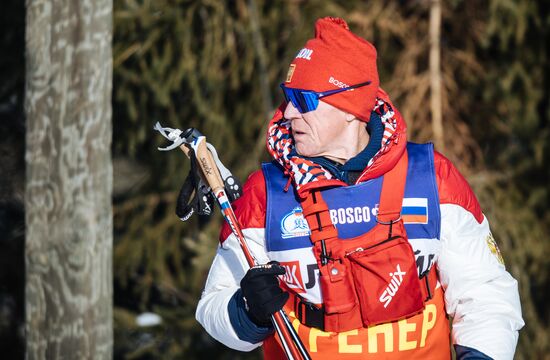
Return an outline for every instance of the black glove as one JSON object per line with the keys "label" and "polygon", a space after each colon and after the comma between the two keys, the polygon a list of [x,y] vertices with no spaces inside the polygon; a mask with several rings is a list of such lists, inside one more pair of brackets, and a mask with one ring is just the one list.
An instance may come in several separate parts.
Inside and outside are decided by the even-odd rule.
{"label": "black glove", "polygon": [[277,276],[285,274],[285,268],[280,265],[275,260],[265,265],[256,266],[248,270],[248,271],[241,281],[240,285],[250,319],[257,325],[266,327],[271,325],[270,316],[281,309],[288,299],[289,295],[280,288]]}

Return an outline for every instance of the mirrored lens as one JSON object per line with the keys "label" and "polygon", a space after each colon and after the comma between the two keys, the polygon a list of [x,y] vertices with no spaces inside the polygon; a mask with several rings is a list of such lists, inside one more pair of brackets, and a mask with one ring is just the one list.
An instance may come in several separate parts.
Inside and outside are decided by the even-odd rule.
{"label": "mirrored lens", "polygon": [[293,104],[300,113],[304,113],[306,110],[306,105],[301,93],[301,91],[297,89],[289,89],[291,94],[290,98],[291,98]]}
{"label": "mirrored lens", "polygon": [[317,109],[318,103],[319,103],[319,99],[317,93],[308,91],[302,91],[300,94],[302,98],[303,103],[302,108],[304,109],[303,113],[308,112]]}
{"label": "mirrored lens", "polygon": [[296,89],[288,88],[283,85],[281,85],[285,98],[286,102],[292,102],[293,106],[301,113],[305,113],[316,109],[318,105],[318,98],[317,93],[310,91],[300,89]]}

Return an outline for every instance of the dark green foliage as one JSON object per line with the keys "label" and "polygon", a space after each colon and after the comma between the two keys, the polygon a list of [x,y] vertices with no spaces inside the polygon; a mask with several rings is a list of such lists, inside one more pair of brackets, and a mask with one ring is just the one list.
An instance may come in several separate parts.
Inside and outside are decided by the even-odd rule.
{"label": "dark green foliage", "polygon": [[[429,1],[274,1],[123,0],[115,2],[113,156],[125,161],[131,159],[145,175],[115,195],[115,353],[118,358],[144,359],[201,358],[259,358],[259,351],[251,355],[231,352],[211,339],[194,319],[194,312],[217,242],[221,220],[218,214],[209,224],[196,219],[184,224],[174,215],[175,196],[188,170],[188,162],[180,152],[160,153],[155,148],[166,143],[151,128],[157,120],[170,127],[198,127],[217,148],[223,161],[243,180],[266,157],[263,137],[268,116],[282,100],[277,90],[292,57],[313,34],[314,19],[327,15],[344,17],[355,32],[373,42],[378,50],[381,82],[407,121],[412,141],[429,141],[432,135],[429,107],[428,39]],[[519,281],[526,325],[520,337],[517,359],[543,358],[550,350],[547,340],[549,316],[545,290],[550,286],[548,275],[550,243],[546,240],[550,229],[549,192],[550,173],[549,70],[547,43],[550,15],[544,2],[495,0],[472,2],[455,0],[444,4],[441,42],[445,152],[468,177],[490,222],[509,269]],[[138,328],[134,323],[136,314],[150,310],[163,316],[163,324],[155,328]]]}

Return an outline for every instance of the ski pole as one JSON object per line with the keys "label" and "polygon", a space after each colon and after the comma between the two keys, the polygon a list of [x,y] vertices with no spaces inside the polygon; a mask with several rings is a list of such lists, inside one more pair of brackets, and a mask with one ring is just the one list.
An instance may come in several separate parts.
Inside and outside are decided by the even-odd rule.
{"label": "ski pole", "polygon": [[[178,129],[163,128],[158,122],[154,128],[174,143],[170,146],[161,150],[170,150],[179,147],[189,157],[194,155],[189,152],[193,151],[205,182],[210,186],[212,192],[220,207],[223,217],[230,227],[234,235],[237,239],[249,266],[252,267],[258,265],[256,260],[251,253],[229,200],[225,190],[223,180],[217,165],[219,161],[215,161],[207,144],[206,139],[199,131],[193,128],[189,128],[184,132]],[[305,347],[288,318],[282,309],[271,315],[271,319],[283,347],[285,354],[289,360],[309,360],[311,359]],[[171,131],[165,135],[166,130]]]}

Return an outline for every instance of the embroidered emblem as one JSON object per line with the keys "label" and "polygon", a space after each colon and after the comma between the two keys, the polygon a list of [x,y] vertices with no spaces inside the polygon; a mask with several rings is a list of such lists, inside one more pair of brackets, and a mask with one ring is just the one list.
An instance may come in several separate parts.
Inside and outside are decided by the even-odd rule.
{"label": "embroidered emblem", "polygon": [[306,220],[303,215],[303,211],[301,207],[296,207],[289,213],[284,216],[281,221],[281,234],[284,239],[296,237],[309,236],[310,234],[310,230]]}
{"label": "embroidered emblem", "polygon": [[489,234],[486,239],[487,244],[492,254],[497,258],[498,262],[504,265],[504,261],[501,253],[491,232]]}
{"label": "embroidered emblem", "polygon": [[293,75],[296,67],[296,64],[291,64],[289,67],[287,74],[286,80],[287,84],[289,82],[291,82],[292,78]]}

